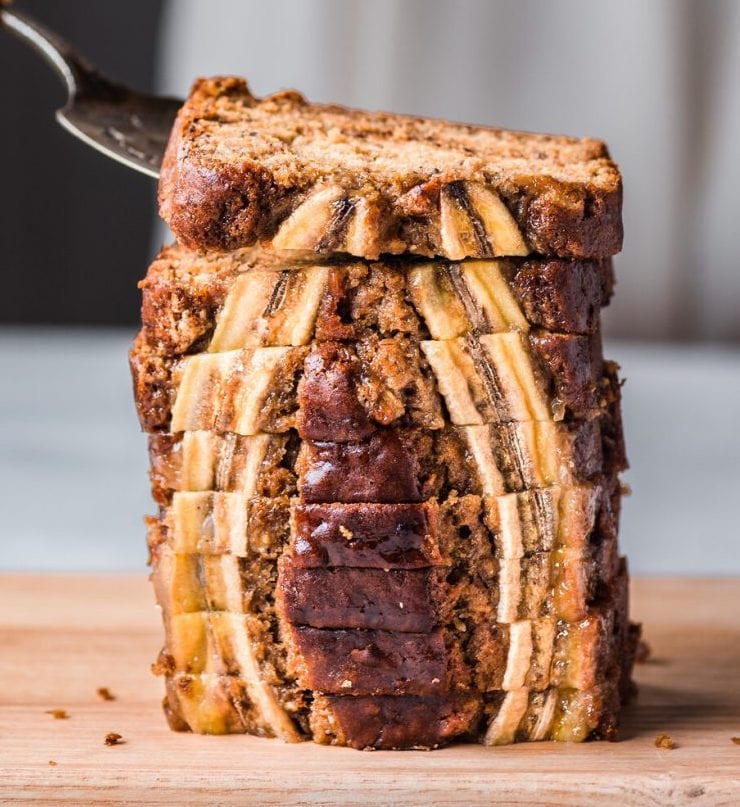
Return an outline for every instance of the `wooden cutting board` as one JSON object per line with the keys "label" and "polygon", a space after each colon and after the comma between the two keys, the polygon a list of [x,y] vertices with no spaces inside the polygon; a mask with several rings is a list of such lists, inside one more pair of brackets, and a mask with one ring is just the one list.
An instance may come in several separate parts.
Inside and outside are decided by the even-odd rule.
{"label": "wooden cutting board", "polygon": [[[641,694],[626,716],[622,742],[579,745],[544,743],[488,749],[474,745],[460,745],[433,752],[362,752],[238,736],[208,737],[169,733],[159,709],[163,684],[148,672],[161,640],[158,614],[146,580],[138,577],[0,577],[0,804],[28,801],[53,805],[163,804],[502,805],[740,805],[740,746],[730,740],[740,734],[740,580],[642,579],[633,584],[633,615],[643,622],[654,656],[636,670]],[[678,746],[674,751],[655,748],[654,740],[659,731],[669,733]],[[109,732],[120,732],[126,743],[106,748],[103,737]],[[95,692],[107,686],[117,698],[106,703]],[[55,719],[45,711],[67,709],[69,719]]]}

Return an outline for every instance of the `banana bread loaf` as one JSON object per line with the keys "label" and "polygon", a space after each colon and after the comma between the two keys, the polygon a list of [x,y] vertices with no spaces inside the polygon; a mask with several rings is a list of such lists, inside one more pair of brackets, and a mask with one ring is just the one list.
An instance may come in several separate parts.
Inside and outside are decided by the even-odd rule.
{"label": "banana bread loaf", "polygon": [[159,208],[180,242],[161,251],[143,282],[142,328],[130,353],[135,397],[142,428],[148,433],[152,491],[158,510],[147,522],[152,578],[165,625],[165,642],[154,669],[165,678],[165,714],[172,729],[214,734],[244,733],[360,748],[433,748],[455,739],[496,745],[520,741],[616,739],[621,704],[628,696],[639,628],[629,623],[627,567],[617,548],[623,471],[627,466],[622,429],[618,367],[601,356],[600,313],[613,293],[612,257],[621,246],[621,179],[602,142],[523,133],[308,103],[294,91],[256,100],[239,78],[199,80],[177,118],[162,168]]}

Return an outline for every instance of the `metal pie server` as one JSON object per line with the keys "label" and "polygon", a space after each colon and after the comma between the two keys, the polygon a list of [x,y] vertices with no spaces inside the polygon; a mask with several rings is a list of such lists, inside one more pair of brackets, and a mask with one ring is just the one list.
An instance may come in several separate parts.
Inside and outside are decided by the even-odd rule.
{"label": "metal pie server", "polygon": [[86,60],[61,38],[19,11],[0,7],[0,28],[5,28],[33,47],[55,70],[66,86],[68,94],[67,104],[56,112],[57,121],[75,136],[107,156],[149,176],[158,177],[164,151],[177,111],[182,104],[181,100],[138,93],[107,80]]}

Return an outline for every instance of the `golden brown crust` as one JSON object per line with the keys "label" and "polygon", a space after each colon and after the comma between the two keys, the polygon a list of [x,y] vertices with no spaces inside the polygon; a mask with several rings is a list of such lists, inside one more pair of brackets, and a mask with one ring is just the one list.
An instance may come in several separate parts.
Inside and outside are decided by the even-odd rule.
{"label": "golden brown crust", "polygon": [[[384,113],[372,113],[309,103],[293,91],[258,99],[251,95],[244,80],[233,78],[200,79],[194,86],[175,123],[162,167],[159,196],[161,213],[183,244],[196,248],[229,250],[273,238],[284,221],[313,194],[327,189],[328,227],[318,239],[303,246],[314,252],[342,251],[368,258],[399,252],[454,257],[499,254],[535,253],[565,257],[608,257],[621,249],[621,176],[601,141],[515,132]],[[511,245],[466,245],[458,255],[443,234],[441,199],[450,189],[454,196],[468,182],[475,183],[504,203],[526,245],[526,252],[510,252]]]}

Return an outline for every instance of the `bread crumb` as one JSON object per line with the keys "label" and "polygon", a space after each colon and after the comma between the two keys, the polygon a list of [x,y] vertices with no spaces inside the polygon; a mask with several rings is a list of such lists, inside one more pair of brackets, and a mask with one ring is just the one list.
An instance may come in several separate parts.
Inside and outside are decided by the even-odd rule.
{"label": "bread crumb", "polygon": [[733,744],[740,745],[740,737],[736,736],[732,736],[734,737],[731,737],[731,741]]}
{"label": "bread crumb", "polygon": [[609,742],[619,742],[619,731],[618,726],[611,721],[609,721],[607,725],[603,728],[600,731],[601,738]]}
{"label": "bread crumb", "polygon": [[345,539],[350,540],[353,538],[353,532],[346,527],[342,525],[339,526],[339,531]]}
{"label": "bread crumb", "polygon": [[63,709],[52,709],[47,711],[44,713],[52,715],[53,718],[58,720],[67,719],[70,717],[69,713]]}
{"label": "bread crumb", "polygon": [[118,733],[114,732],[109,732],[104,739],[104,744],[107,746],[112,746],[122,744],[122,735]]}
{"label": "bread crumb", "polygon": [[96,691],[98,696],[105,701],[112,701],[116,699],[116,696],[106,687],[99,687]]}
{"label": "bread crumb", "polygon": [[671,750],[676,748],[678,746],[676,744],[668,734],[664,733],[661,733],[656,736],[654,745],[659,748]]}
{"label": "bread crumb", "polygon": [[161,652],[156,662],[151,665],[151,671],[156,676],[168,675],[174,672],[176,667],[174,657],[168,654]]}
{"label": "bread crumb", "polygon": [[59,763],[55,762],[57,761],[49,760],[48,763],[49,766],[55,766]]}
{"label": "bread crumb", "polygon": [[652,655],[652,650],[649,644],[643,640],[640,640],[637,645],[635,656],[635,663],[640,664],[646,663]]}

